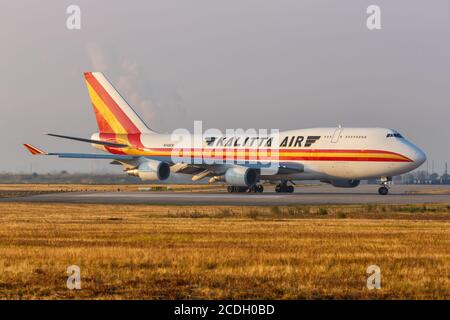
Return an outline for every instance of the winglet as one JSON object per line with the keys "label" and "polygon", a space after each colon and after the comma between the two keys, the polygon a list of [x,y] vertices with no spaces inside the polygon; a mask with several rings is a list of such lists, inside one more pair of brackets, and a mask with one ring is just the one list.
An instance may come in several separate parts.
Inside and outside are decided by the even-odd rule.
{"label": "winglet", "polygon": [[32,155],[47,155],[47,152],[45,152],[29,144],[24,144],[24,145],[27,149]]}

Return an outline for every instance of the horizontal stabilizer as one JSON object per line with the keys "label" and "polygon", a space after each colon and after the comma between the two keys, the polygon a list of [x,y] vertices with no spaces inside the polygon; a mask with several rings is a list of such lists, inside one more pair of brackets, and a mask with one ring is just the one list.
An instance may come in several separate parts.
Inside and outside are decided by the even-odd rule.
{"label": "horizontal stabilizer", "polygon": [[128,147],[128,145],[126,144],[115,143],[104,141],[88,139],[75,137],[59,135],[55,134],[48,133],[47,135],[55,137],[73,140],[84,142],[87,142],[93,144],[108,146],[113,147],[117,147],[121,148],[124,147]]}
{"label": "horizontal stabilizer", "polygon": [[88,159],[102,159],[121,160],[133,160],[137,157],[133,156],[124,155],[104,154],[96,154],[74,153],[48,153],[48,155],[52,155],[57,156],[60,158],[67,158]]}
{"label": "horizontal stabilizer", "polygon": [[36,155],[40,155],[57,156],[60,158],[66,158],[89,159],[103,159],[118,160],[127,161],[134,160],[139,157],[128,155],[106,154],[97,154],[75,153],[51,153],[45,152],[40,149],[29,144],[23,144],[31,154]]}

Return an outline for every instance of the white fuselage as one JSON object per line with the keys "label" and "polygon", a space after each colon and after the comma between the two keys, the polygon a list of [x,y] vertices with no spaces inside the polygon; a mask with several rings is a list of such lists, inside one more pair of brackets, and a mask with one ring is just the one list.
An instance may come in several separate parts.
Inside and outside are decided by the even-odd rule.
{"label": "white fuselage", "polygon": [[[113,153],[146,156],[176,163],[190,161],[198,165],[209,164],[218,159],[217,152],[225,154],[239,153],[245,157],[250,154],[258,156],[261,152],[261,148],[278,152],[278,156],[275,161],[282,163],[296,163],[304,166],[302,172],[279,175],[279,174],[265,176],[261,179],[268,180],[288,179],[293,180],[353,179],[357,180],[392,176],[402,174],[413,170],[422,164],[426,158],[424,152],[400,135],[395,130],[380,128],[312,128],[280,132],[278,136],[267,145],[270,135],[260,139],[244,135],[235,136],[151,134],[144,134],[136,136],[128,135],[116,135],[94,134],[91,138],[130,144],[132,148],[121,149],[99,146],[94,147]],[[219,171],[230,164],[229,156],[224,166],[219,160],[216,167]],[[212,149],[216,153],[216,157],[211,157]],[[231,163],[240,164],[237,160],[232,159]]]}

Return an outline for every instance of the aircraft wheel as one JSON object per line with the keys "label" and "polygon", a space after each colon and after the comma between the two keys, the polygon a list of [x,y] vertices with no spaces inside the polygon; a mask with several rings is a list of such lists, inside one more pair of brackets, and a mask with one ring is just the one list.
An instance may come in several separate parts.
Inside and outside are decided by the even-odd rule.
{"label": "aircraft wheel", "polygon": [[228,186],[227,189],[228,192],[230,193],[234,192],[234,187],[232,186]]}
{"label": "aircraft wheel", "polygon": [[293,186],[289,186],[285,184],[278,184],[275,189],[276,192],[281,193],[292,193],[294,191],[294,187]]}
{"label": "aircraft wheel", "polygon": [[258,185],[257,188],[257,192],[262,193],[264,191],[264,187],[262,185]]}
{"label": "aircraft wheel", "polygon": [[388,188],[383,186],[384,187],[380,187],[378,190],[379,194],[382,195],[387,195],[389,191]]}

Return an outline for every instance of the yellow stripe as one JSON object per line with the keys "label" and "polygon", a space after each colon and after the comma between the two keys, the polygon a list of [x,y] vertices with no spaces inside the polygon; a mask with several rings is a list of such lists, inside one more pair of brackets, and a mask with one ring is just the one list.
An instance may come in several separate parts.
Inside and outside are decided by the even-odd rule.
{"label": "yellow stripe", "polygon": [[114,133],[127,133],[127,132],[122,126],[97,93],[91,86],[87,80],[86,82],[91,100],[91,101],[96,109],[106,121],[112,129],[113,129]]}

